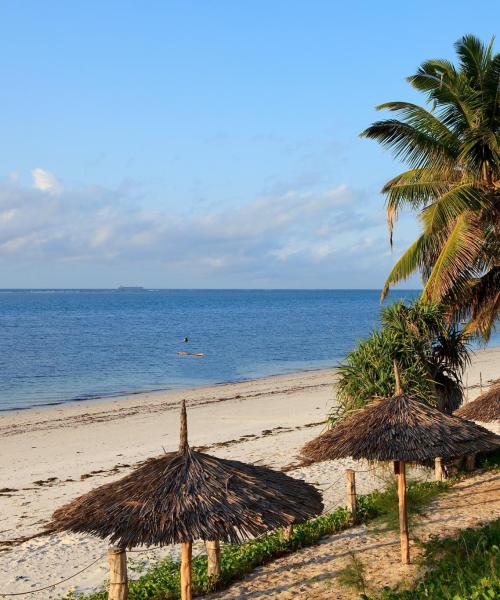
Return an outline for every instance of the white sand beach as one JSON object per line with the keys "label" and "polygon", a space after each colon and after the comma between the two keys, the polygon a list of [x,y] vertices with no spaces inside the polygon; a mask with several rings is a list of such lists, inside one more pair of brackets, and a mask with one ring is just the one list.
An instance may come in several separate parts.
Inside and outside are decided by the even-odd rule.
{"label": "white sand beach", "polygon": [[[201,447],[221,457],[229,457],[279,468],[292,462],[300,447],[323,429],[325,416],[335,401],[335,370],[323,370],[174,392],[148,393],[102,401],[83,402],[5,414],[0,417],[0,594],[29,591],[66,578],[100,557],[94,565],[76,577],[50,590],[32,594],[31,598],[57,598],[68,590],[87,591],[100,586],[107,576],[106,542],[88,535],[54,534],[37,537],[54,510],[67,501],[95,487],[124,475],[144,459],[175,449],[178,442],[178,405],[183,398],[188,402],[189,438],[192,446]],[[327,509],[345,502],[344,470],[353,461],[336,461],[295,470],[290,473],[316,484],[323,490]],[[465,376],[470,401],[479,394],[480,377],[484,385],[500,377],[500,348],[477,351]],[[373,473],[359,472],[357,476],[358,492],[363,493],[383,484]],[[176,549],[167,549],[134,555],[137,560],[152,560]],[[367,466],[359,464],[354,467],[362,472]]]}

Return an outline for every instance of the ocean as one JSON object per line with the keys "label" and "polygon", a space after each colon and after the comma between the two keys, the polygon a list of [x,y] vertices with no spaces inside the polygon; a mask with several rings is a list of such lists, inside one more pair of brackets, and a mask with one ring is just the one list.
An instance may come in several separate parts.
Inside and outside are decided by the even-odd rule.
{"label": "ocean", "polygon": [[[187,388],[196,386],[249,379],[333,366],[377,325],[381,308],[378,290],[155,290],[147,291],[89,290],[1,290],[0,295],[0,410],[20,409],[146,391]],[[398,291],[390,296],[389,301],[401,298],[408,300],[418,297],[418,291]],[[182,351],[205,354],[201,357],[178,355]]]}

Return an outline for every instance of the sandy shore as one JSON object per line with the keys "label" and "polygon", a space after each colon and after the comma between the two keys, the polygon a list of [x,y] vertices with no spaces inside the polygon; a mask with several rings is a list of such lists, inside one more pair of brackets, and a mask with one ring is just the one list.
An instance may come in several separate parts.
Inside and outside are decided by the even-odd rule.
{"label": "sandy shore", "polygon": [[[68,577],[104,554],[107,544],[90,536],[68,534],[36,537],[54,510],[63,503],[99,485],[124,475],[144,459],[175,448],[178,442],[178,407],[180,400],[186,399],[189,407],[189,433],[191,445],[205,448],[216,455],[266,464],[278,468],[290,463],[301,446],[322,430],[325,416],[335,401],[334,386],[335,372],[326,370],[275,377],[242,383],[221,385],[182,391],[142,394],[98,402],[83,402],[44,409],[5,414],[0,417],[0,594],[28,591]],[[344,502],[343,470],[349,465],[362,471],[367,467],[347,461],[336,461],[293,471],[293,475],[304,478],[323,489],[327,508]],[[477,352],[465,377],[469,387],[469,398],[473,399],[479,392],[480,373],[484,384],[500,377],[500,347]],[[79,576],[49,591],[31,594],[30,598],[56,598],[69,589],[88,590],[100,586],[106,577],[106,561],[104,557]],[[359,492],[363,493],[380,485],[380,480],[371,473],[359,473],[357,479]],[[136,560],[147,561],[176,550],[170,548],[134,556]]]}

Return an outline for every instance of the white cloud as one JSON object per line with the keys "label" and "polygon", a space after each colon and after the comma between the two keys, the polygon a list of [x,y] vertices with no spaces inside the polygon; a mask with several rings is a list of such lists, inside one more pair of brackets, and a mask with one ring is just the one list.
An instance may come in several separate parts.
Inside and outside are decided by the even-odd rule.
{"label": "white cloud", "polygon": [[[199,213],[176,213],[150,210],[134,201],[126,186],[113,190],[95,186],[63,187],[54,175],[42,169],[34,169],[34,186],[30,188],[8,177],[0,182],[0,260],[46,265],[82,264],[93,265],[128,265],[140,272],[144,265],[185,278],[189,275],[195,286],[201,280],[211,282],[211,275],[219,277],[217,285],[241,285],[240,280],[249,285],[280,285],[280,281],[292,281],[298,287],[315,276],[323,286],[343,285],[331,280],[333,267],[345,273],[357,268],[385,270],[380,260],[387,247],[385,224],[368,211],[365,195],[346,186],[317,190],[292,189],[259,197],[247,203],[218,210],[200,209]],[[386,266],[391,257],[384,257]]]}
{"label": "white cloud", "polygon": [[33,178],[33,184],[34,188],[48,193],[50,194],[57,195],[61,193],[62,189],[61,183],[58,180],[52,173],[41,168],[34,168],[31,173]]}
{"label": "white cloud", "polygon": [[304,247],[303,243],[296,241],[291,241],[280,247],[271,251],[270,255],[284,262],[294,256],[299,254],[303,251]]}
{"label": "white cloud", "polygon": [[8,223],[8,222],[13,220],[16,214],[17,210],[13,208],[11,208],[11,209],[3,211],[0,215],[0,223]]}
{"label": "white cloud", "polygon": [[90,241],[91,248],[96,248],[102,246],[112,237],[113,229],[110,225],[103,225],[96,230]]}

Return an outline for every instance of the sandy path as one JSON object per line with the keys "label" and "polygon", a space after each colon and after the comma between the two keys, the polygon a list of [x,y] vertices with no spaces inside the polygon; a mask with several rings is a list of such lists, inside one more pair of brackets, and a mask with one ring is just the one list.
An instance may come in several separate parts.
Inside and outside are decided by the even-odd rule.
{"label": "sandy path", "polygon": [[[273,598],[284,600],[295,598],[321,600],[356,600],[360,594],[339,585],[335,575],[350,563],[353,552],[363,564],[369,591],[382,588],[386,585],[392,586],[403,580],[412,580],[419,571],[415,564],[405,567],[400,564],[399,534],[376,531],[376,524],[351,529],[339,534],[327,537],[319,544],[273,562],[259,569],[239,583],[224,592],[207,596],[210,600]],[[500,473],[487,472],[460,482],[448,493],[440,497],[419,520],[419,525],[413,533],[422,541],[432,536],[450,536],[462,529],[500,517]],[[412,560],[416,559],[421,553],[420,548],[411,543]]]}
{"label": "sandy path", "polygon": [[[58,506],[95,487],[126,474],[144,459],[175,448],[178,443],[178,405],[182,398],[188,401],[190,442],[193,446],[202,447],[219,456],[266,464],[278,468],[290,463],[303,444],[323,429],[322,421],[335,400],[333,385],[335,378],[334,371],[314,371],[240,383],[214,386],[184,391],[142,394],[100,402],[82,402],[45,409],[16,412],[0,415],[0,592],[19,592],[40,587],[66,577],[105,553],[106,543],[91,536],[55,535],[33,538],[20,544],[20,539],[37,534]],[[345,490],[343,471],[348,465],[362,471],[367,467],[348,461],[337,461],[308,467],[291,473],[318,485],[324,493],[326,507],[331,508],[344,502]],[[477,353],[467,378],[472,398],[478,393],[479,372],[484,382],[500,376],[500,347]],[[33,600],[55,598],[68,589],[86,591],[102,584],[108,574],[104,558],[80,576],[50,592],[30,595]],[[360,494],[381,486],[381,481],[369,473],[358,473],[357,485]],[[148,555],[153,559],[177,549],[168,548]]]}

